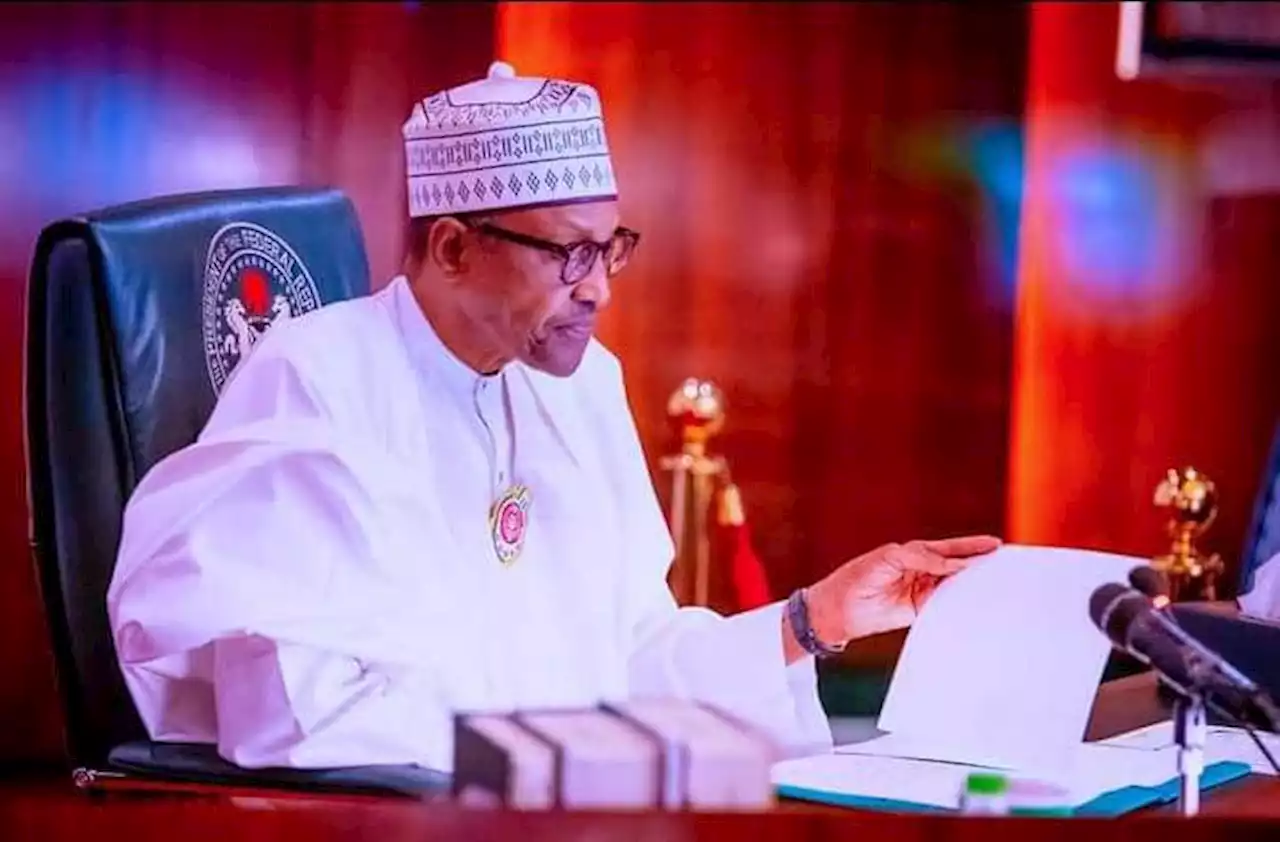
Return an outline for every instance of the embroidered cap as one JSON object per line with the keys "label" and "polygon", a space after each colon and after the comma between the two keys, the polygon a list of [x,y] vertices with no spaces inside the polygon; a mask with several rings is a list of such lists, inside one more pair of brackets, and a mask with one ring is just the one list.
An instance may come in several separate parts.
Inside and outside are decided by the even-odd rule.
{"label": "embroidered cap", "polygon": [[617,191],[606,139],[598,92],[588,85],[567,81],[516,76],[511,64],[493,62],[486,78],[434,94],[416,104],[404,130],[410,216],[417,217],[616,198]]}

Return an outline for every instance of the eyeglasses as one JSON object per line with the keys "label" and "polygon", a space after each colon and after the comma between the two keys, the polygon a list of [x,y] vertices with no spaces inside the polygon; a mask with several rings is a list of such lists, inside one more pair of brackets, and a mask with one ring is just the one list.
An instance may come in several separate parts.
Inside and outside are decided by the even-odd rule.
{"label": "eyeglasses", "polygon": [[512,243],[554,254],[562,260],[561,281],[567,285],[575,285],[585,279],[591,271],[598,257],[603,257],[607,277],[613,277],[625,267],[640,239],[640,233],[624,227],[617,228],[607,242],[584,240],[563,244],[508,230],[487,222],[474,222],[463,219],[463,223],[473,229]]}

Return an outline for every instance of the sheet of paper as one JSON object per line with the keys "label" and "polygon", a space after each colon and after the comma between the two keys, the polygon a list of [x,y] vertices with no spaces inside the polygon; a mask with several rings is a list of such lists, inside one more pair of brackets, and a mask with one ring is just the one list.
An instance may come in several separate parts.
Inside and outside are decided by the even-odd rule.
{"label": "sheet of paper", "polygon": [[943,583],[926,605],[908,635],[877,724],[892,736],[858,744],[859,753],[875,753],[1033,770],[1053,770],[1081,741],[1111,645],[1088,617],[1088,601],[1095,588],[1109,582],[1127,582],[1128,572],[1143,559],[1089,551],[1008,544]]}
{"label": "sheet of paper", "polygon": [[[1219,726],[1212,726],[1207,729],[1205,749],[1205,763],[1210,764],[1223,761],[1235,761],[1249,764],[1254,773],[1275,776],[1276,772],[1244,729]],[[1101,741],[1102,745],[1134,750],[1157,751],[1169,749],[1174,745],[1173,724],[1166,721]],[[1259,737],[1273,757],[1280,761],[1280,735],[1264,732],[1257,732]]]}
{"label": "sheet of paper", "polygon": [[[981,767],[945,762],[839,752],[780,762],[772,768],[774,786],[789,786],[825,793],[883,799],[954,809],[958,807],[959,798],[967,773]],[[1176,754],[1168,748],[1148,751],[1138,751],[1095,744],[1076,744],[1055,773],[1026,776],[1013,772],[1014,776],[1046,782],[1067,789],[1071,806],[1080,806],[1105,793],[1132,785],[1152,787],[1177,778]]]}

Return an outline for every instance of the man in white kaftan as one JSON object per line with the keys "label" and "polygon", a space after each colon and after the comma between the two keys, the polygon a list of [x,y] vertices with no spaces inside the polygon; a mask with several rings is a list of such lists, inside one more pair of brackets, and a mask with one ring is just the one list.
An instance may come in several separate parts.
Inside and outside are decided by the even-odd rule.
{"label": "man in white kaftan", "polygon": [[405,128],[412,233],[405,273],[374,295],[325,307],[271,328],[234,372],[197,442],[155,465],[130,499],[108,604],[117,650],[128,687],[152,739],[216,743],[223,757],[247,767],[331,767],[403,762],[450,771],[454,711],[584,706],[634,695],[678,695],[715,703],[762,727],[793,752],[829,747],[830,733],[816,693],[814,659],[855,637],[906,625],[939,580],[998,543],[985,537],[885,546],[852,561],[789,601],[726,618],[704,609],[677,608],[665,580],[673,549],[630,415],[619,361],[592,337],[594,322],[639,236],[618,226],[616,192],[595,91],[581,84],[518,77],[498,63],[486,79],[423,100]]}

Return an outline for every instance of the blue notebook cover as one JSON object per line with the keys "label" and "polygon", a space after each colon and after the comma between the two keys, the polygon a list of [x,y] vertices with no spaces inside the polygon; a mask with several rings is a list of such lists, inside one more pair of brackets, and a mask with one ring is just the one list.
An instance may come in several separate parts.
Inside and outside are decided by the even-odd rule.
{"label": "blue notebook cover", "polygon": [[[1149,806],[1175,802],[1179,796],[1180,779],[1174,778],[1157,787],[1130,786],[1108,792],[1068,811],[1045,811],[1052,814],[1091,817],[1114,817]],[[932,805],[811,789],[780,784],[777,788],[778,797],[852,808],[898,812],[952,814],[957,811]],[[1250,775],[1251,767],[1246,763],[1225,761],[1208,765],[1201,775],[1201,791]],[[1030,815],[1035,813],[1018,811],[1016,813]]]}

